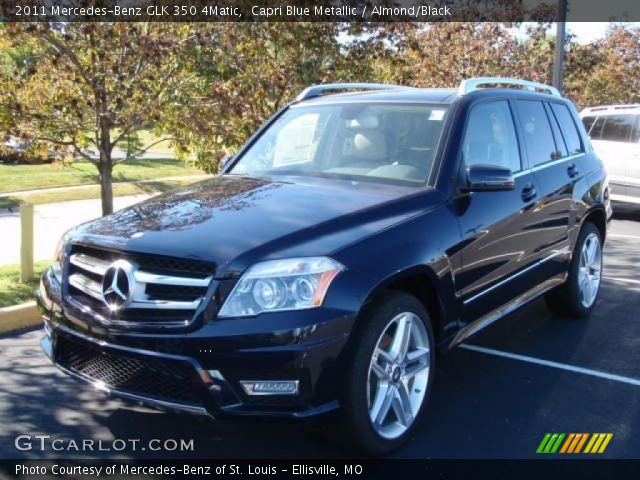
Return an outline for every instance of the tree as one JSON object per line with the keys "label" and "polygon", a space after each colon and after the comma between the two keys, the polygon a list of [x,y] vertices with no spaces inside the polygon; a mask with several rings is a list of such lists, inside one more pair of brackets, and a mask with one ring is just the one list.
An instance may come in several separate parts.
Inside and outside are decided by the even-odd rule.
{"label": "tree", "polygon": [[607,32],[604,38],[594,43],[585,45],[576,45],[569,50],[568,58],[567,75],[568,94],[582,107],[606,104],[624,104],[640,102],[640,28],[630,28],[619,25],[613,25]]}
{"label": "tree", "polygon": [[334,23],[316,23],[289,22],[285,23],[212,23],[201,26],[199,30],[205,38],[205,47],[189,56],[189,71],[199,79],[196,90],[190,94],[198,100],[186,109],[187,102],[176,102],[171,108],[166,127],[178,137],[180,154],[195,159],[198,166],[208,171],[215,172],[220,158],[236,151],[264,121],[289,102],[305,87],[315,83],[343,80],[348,76],[346,57],[338,38],[342,25]]}
{"label": "tree", "polygon": [[68,23],[63,25],[45,23],[7,24],[0,31],[0,43],[17,50],[28,44],[33,50],[26,68],[0,69],[0,123],[9,134],[36,143],[64,146],[96,166],[100,175],[102,211],[106,215],[113,211],[112,186],[113,166],[142,154],[153,145],[146,145],[128,153],[123,159],[114,160],[113,151],[118,142],[131,136],[136,130],[160,120],[165,109],[179,99],[184,100],[184,90],[188,89],[195,77],[184,75],[182,69],[186,52],[194,48],[201,36],[186,24],[154,23]]}

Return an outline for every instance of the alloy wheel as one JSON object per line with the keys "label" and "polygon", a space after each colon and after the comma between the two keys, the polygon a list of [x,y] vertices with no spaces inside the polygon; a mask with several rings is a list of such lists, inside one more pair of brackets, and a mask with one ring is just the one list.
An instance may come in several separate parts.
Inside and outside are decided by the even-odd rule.
{"label": "alloy wheel", "polygon": [[429,378],[431,347],[426,329],[421,319],[413,312],[403,312],[392,319],[387,325],[378,340],[371,359],[368,375],[367,397],[370,420],[376,432],[384,438],[393,439],[400,437],[413,423],[424,401]]}
{"label": "alloy wheel", "polygon": [[580,260],[578,274],[578,282],[581,303],[584,308],[590,308],[595,301],[600,286],[602,267],[602,255],[599,237],[596,233],[591,233],[585,238],[580,255]]}

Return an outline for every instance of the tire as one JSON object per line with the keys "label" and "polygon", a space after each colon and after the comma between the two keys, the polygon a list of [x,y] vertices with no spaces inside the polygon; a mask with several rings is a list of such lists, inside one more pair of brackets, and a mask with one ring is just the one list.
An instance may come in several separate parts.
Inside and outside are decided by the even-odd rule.
{"label": "tire", "polygon": [[[411,295],[401,292],[387,292],[372,303],[363,314],[361,328],[354,333],[357,335],[346,377],[343,406],[338,418],[343,441],[348,438],[351,446],[368,455],[384,455],[398,448],[409,439],[422,418],[431,388],[435,361],[435,343],[432,326],[427,312],[421,302]],[[402,331],[409,332],[409,337],[398,335],[394,335]],[[371,416],[378,413],[375,427]],[[408,341],[398,341],[401,337]],[[406,345],[406,349],[397,348]],[[401,324],[405,329],[399,330]]]}
{"label": "tire", "polygon": [[[602,272],[602,236],[597,227],[592,222],[586,222],[582,228],[578,237],[569,267],[567,279],[565,283],[545,295],[546,304],[550,311],[558,316],[581,318],[590,315],[596,304],[599,295]],[[590,255],[596,255],[592,259]]]}

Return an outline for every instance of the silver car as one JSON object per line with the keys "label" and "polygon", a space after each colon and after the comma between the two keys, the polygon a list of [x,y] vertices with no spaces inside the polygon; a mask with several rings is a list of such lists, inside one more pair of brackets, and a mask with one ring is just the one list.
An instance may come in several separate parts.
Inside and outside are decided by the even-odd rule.
{"label": "silver car", "polygon": [[631,105],[617,105],[590,107],[581,112],[581,117],[594,149],[603,162],[609,174],[612,200],[627,203],[640,204],[640,103]]}

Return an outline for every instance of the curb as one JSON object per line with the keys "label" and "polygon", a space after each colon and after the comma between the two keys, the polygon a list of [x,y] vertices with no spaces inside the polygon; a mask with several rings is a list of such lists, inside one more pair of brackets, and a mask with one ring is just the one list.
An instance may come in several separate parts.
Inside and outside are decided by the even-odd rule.
{"label": "curb", "polygon": [[42,320],[35,301],[31,301],[23,304],[4,308],[0,308],[0,334],[11,332],[39,325]]}

